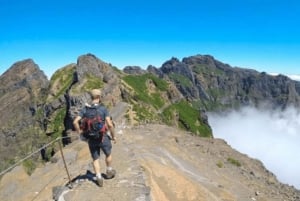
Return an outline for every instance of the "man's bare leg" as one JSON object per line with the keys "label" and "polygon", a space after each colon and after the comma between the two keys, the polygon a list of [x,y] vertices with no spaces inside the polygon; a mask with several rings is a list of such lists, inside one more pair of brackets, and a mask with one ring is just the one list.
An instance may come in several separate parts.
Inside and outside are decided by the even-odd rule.
{"label": "man's bare leg", "polygon": [[107,167],[111,167],[112,161],[112,154],[110,154],[110,155],[106,157],[105,162],[106,160],[106,165]]}
{"label": "man's bare leg", "polygon": [[94,170],[95,172],[98,185],[101,187],[103,186],[103,180],[101,176],[100,161],[99,157],[98,159],[94,160],[93,163]]}
{"label": "man's bare leg", "polygon": [[110,154],[111,155],[107,156],[105,160],[106,162],[107,169],[106,174],[107,178],[109,178],[109,179],[114,177],[116,173],[116,171],[112,168],[111,163],[112,165],[112,155]]}

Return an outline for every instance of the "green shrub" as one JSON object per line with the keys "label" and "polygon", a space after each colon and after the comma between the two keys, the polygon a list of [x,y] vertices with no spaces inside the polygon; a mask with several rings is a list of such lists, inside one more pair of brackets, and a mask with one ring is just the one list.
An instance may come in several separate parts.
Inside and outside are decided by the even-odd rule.
{"label": "green shrub", "polygon": [[64,107],[55,112],[53,120],[52,120],[48,126],[49,126],[50,130],[53,130],[54,132],[54,133],[51,137],[53,138],[51,139],[56,139],[56,138],[61,136],[64,129],[64,120],[66,112],[66,108]]}
{"label": "green shrub", "polygon": [[224,167],[223,166],[223,165],[222,161],[218,161],[218,163],[216,165],[220,168]]}
{"label": "green shrub", "polygon": [[33,159],[28,159],[23,162],[23,166],[27,174],[30,175],[33,173],[36,168],[36,161],[35,163]]}
{"label": "green shrub", "polygon": [[232,164],[238,167],[242,166],[241,165],[241,163],[237,160],[233,158],[229,157],[228,159],[227,157],[227,161]]}

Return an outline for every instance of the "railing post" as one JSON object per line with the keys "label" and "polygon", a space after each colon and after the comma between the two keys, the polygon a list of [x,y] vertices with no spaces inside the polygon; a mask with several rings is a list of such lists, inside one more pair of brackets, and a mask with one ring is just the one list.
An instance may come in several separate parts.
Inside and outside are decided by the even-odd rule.
{"label": "railing post", "polygon": [[71,185],[71,180],[69,172],[67,166],[64,156],[61,143],[59,139],[58,142],[59,145],[60,151],[63,161],[66,172],[69,180],[69,185]]}

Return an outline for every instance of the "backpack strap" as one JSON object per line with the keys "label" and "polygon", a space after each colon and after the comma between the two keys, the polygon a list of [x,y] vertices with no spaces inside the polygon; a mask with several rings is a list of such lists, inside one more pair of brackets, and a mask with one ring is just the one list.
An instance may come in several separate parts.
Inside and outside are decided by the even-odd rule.
{"label": "backpack strap", "polygon": [[[106,108],[104,105],[98,105],[96,106],[97,108],[97,115],[101,116],[101,118],[103,122],[103,130],[101,129],[102,131],[100,132],[101,138],[101,142],[103,142],[104,141],[104,137],[107,133],[108,127],[107,129],[106,121],[106,117],[107,113]],[[100,114],[102,113],[103,115]]]}

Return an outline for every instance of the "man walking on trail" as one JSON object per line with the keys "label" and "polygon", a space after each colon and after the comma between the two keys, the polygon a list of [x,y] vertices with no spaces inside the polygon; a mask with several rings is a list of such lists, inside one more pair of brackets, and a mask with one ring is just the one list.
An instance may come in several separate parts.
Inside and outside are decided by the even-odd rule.
{"label": "man walking on trail", "polygon": [[[82,135],[87,138],[86,132],[84,128],[80,127],[81,120],[85,120],[89,115],[89,111],[93,108],[95,109],[96,113],[103,121],[103,127],[108,128],[111,136],[108,136],[106,131],[102,131],[98,130],[97,137],[88,137],[87,142],[88,140],[89,149],[93,160],[93,164],[94,170],[96,174],[97,183],[101,188],[103,185],[103,179],[101,174],[100,165],[100,148],[106,156],[105,160],[107,169],[106,170],[106,178],[110,179],[115,176],[116,172],[111,166],[112,162],[112,158],[111,151],[112,147],[111,140],[116,144],[116,139],[115,135],[114,126],[110,116],[106,108],[101,102],[101,91],[97,89],[93,89],[90,94],[91,94],[92,101],[91,105],[87,105],[80,111],[79,115],[74,118],[73,124],[78,134]],[[94,127],[94,123],[90,121],[88,128],[89,127]]]}

